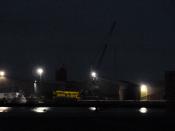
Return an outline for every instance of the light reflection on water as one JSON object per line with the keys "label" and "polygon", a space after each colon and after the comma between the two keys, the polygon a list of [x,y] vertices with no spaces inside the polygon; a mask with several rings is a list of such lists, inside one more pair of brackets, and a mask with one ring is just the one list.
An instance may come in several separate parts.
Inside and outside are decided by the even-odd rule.
{"label": "light reflection on water", "polygon": [[96,111],[96,107],[89,107],[89,110],[92,111]]}
{"label": "light reflection on water", "polygon": [[0,107],[0,113],[28,113],[32,112],[41,114],[44,113],[56,113],[61,114],[66,112],[67,113],[80,113],[91,114],[89,113],[98,111],[98,113],[102,114],[106,114],[111,115],[109,114],[118,115],[140,115],[144,114],[144,116],[147,115],[162,115],[166,113],[168,111],[164,108],[149,108],[145,107],[135,108],[105,108],[92,106],[90,107],[85,107],[87,108],[81,107]]}
{"label": "light reflection on water", "polygon": [[50,108],[48,107],[36,107],[32,109],[33,112],[40,113],[44,113],[50,110]]}
{"label": "light reflection on water", "polygon": [[8,112],[11,108],[12,107],[0,107],[0,112]]}
{"label": "light reflection on water", "polygon": [[139,112],[144,114],[148,112],[148,109],[145,107],[141,107],[139,110]]}

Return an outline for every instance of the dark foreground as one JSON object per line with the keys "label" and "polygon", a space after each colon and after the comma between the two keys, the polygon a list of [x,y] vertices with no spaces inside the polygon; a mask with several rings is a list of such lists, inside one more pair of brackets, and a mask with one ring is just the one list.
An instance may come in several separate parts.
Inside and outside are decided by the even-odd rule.
{"label": "dark foreground", "polygon": [[136,108],[132,103],[128,108],[126,103],[120,107],[105,106],[103,107],[98,105],[98,106],[93,103],[88,105],[87,103],[82,106],[68,106],[46,107],[36,107],[28,106],[26,107],[17,105],[16,107],[9,107],[11,108],[4,107],[0,107],[0,130],[5,131],[12,131],[16,130],[31,131],[35,130],[36,131],[79,131],[77,130],[86,131],[94,131],[92,130],[99,131],[103,130],[110,131],[120,131],[124,130],[133,131],[140,130],[138,131],[149,130],[159,130],[157,129],[166,130],[175,130],[175,114],[174,109],[169,107],[165,106],[165,103],[158,103],[156,108],[156,104],[152,108],[146,105],[142,105],[136,104]]}

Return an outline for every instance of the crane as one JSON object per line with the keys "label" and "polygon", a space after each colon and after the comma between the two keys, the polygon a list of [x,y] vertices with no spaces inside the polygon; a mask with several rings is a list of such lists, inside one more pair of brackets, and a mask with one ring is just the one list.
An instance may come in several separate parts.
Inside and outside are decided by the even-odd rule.
{"label": "crane", "polygon": [[106,53],[106,51],[109,45],[109,42],[111,38],[113,33],[116,26],[116,21],[114,21],[111,27],[109,32],[105,41],[104,46],[101,52],[100,53],[99,58],[95,64],[91,67],[91,77],[94,79],[98,78],[97,77],[96,69],[97,70],[99,70],[102,63],[105,55]]}

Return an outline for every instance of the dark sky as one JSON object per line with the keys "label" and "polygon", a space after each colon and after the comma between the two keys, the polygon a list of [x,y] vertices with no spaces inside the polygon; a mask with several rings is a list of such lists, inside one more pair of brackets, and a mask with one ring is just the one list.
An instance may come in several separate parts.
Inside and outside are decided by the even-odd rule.
{"label": "dark sky", "polygon": [[5,0],[0,2],[0,44],[1,48],[0,53],[0,64],[1,68],[5,68],[11,76],[25,78],[33,78],[32,70],[40,64],[46,68],[45,79],[54,79],[54,70],[63,63],[65,64],[68,70],[68,75],[71,80],[81,80],[87,77],[90,65],[95,58],[99,50],[103,48],[104,39],[107,35],[111,25],[114,20],[118,22],[117,27],[110,41],[108,49],[102,65],[102,74],[107,77],[114,80],[118,79],[140,81],[150,81],[163,79],[163,74],[165,70],[175,70],[175,36],[174,32],[175,28],[175,2],[172,0],[37,0]]}

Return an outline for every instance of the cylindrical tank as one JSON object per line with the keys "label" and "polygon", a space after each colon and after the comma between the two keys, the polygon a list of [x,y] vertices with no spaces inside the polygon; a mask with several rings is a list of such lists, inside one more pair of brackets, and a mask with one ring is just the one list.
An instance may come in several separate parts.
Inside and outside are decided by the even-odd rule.
{"label": "cylindrical tank", "polygon": [[119,100],[139,100],[140,98],[140,90],[138,85],[127,81],[120,81],[118,82],[119,90]]}

